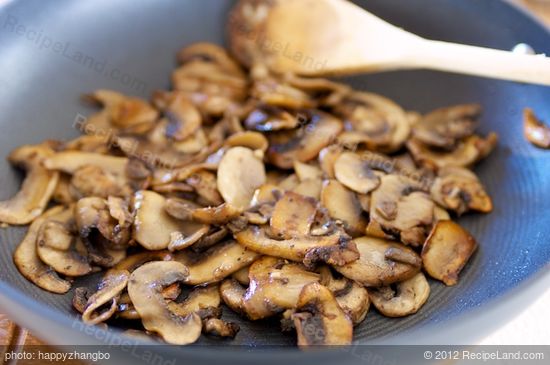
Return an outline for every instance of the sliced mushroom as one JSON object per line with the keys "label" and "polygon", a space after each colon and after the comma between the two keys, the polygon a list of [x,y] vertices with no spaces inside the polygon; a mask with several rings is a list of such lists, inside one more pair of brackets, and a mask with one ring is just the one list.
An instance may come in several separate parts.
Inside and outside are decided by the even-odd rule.
{"label": "sliced mushroom", "polygon": [[260,106],[251,110],[245,119],[243,125],[244,123],[245,128],[262,132],[268,132],[292,129],[299,127],[300,121],[297,115],[295,115],[286,110],[270,105],[260,105]]}
{"label": "sliced mushroom", "polygon": [[232,278],[222,280],[220,287],[220,295],[224,303],[231,309],[235,312],[245,316],[246,312],[244,306],[244,298],[246,290],[238,281]]}
{"label": "sliced mushroom", "polygon": [[[117,309],[117,300],[119,296],[126,287],[130,276],[129,272],[125,270],[109,270],[102,279],[98,286],[98,291],[89,297],[82,316],[83,321],[88,324],[97,324],[103,322],[111,317]],[[108,305],[107,310],[99,313],[98,312],[104,305]]]}
{"label": "sliced mushroom", "polygon": [[340,279],[335,278],[330,268],[326,266],[324,266],[319,269],[321,277],[320,283],[329,289],[335,297],[339,305],[346,314],[351,320],[354,326],[362,322],[365,318],[370,307],[369,293],[366,288],[344,277]]}
{"label": "sliced mushroom", "polygon": [[218,190],[218,186],[219,182],[217,182],[216,177],[212,172],[204,170],[200,170],[195,173],[185,180],[185,183],[192,187],[200,198],[196,200],[201,204],[208,205],[213,205],[217,206],[223,204],[222,196]]}
{"label": "sliced mushroom", "polygon": [[318,345],[348,345],[352,343],[353,329],[353,325],[351,321],[340,307],[330,290],[318,283],[311,283],[303,288],[300,294],[295,313],[292,316],[296,329],[298,337],[298,346],[303,347]]}
{"label": "sliced mushroom", "polygon": [[226,152],[219,165],[218,170],[218,189],[225,201],[238,209],[246,209],[249,205],[256,189],[265,183],[266,178],[264,166],[260,159],[258,159],[252,150],[244,147],[233,147]]}
{"label": "sliced mushroom", "polygon": [[306,162],[315,159],[321,150],[332,142],[336,138],[343,128],[342,122],[338,119],[329,114],[319,111],[314,110],[307,117],[307,123],[303,127],[290,131],[274,132],[269,135],[270,146],[267,155],[271,163],[282,169],[289,169],[293,167],[294,161]]}
{"label": "sliced mushroom", "polygon": [[79,287],[75,288],[73,297],[72,302],[73,307],[78,313],[82,314],[84,311],[86,307],[86,305],[90,296],[90,292],[88,288],[84,287]]}
{"label": "sliced mushroom", "polygon": [[146,330],[159,334],[168,344],[183,345],[195,342],[201,334],[202,324],[200,317],[195,313],[184,317],[176,315],[169,310],[162,294],[163,288],[174,283],[183,281],[187,278],[188,270],[183,264],[173,261],[159,261],[147,263],[135,270],[131,275],[128,284],[128,293],[135,308],[139,315]]}
{"label": "sliced mushroom", "polygon": [[413,136],[420,141],[428,145],[438,147],[443,149],[452,150],[458,141],[473,134],[477,125],[477,121],[481,113],[481,107],[477,104],[463,104],[434,110],[423,117],[414,125],[413,132]]}
{"label": "sliced mushroom", "polygon": [[395,289],[389,286],[373,289],[369,291],[370,299],[379,312],[388,317],[403,317],[417,312],[422,307],[429,297],[430,291],[430,287],[423,273],[418,273],[410,279],[395,284]]}
{"label": "sliced mushroom", "polygon": [[165,210],[166,199],[160,194],[150,191],[137,191],[134,196],[134,207],[136,214],[133,229],[133,237],[142,246],[149,250],[160,250],[168,248],[171,241],[171,234],[174,232],[180,232],[185,236],[189,236],[203,228],[200,224],[191,222],[182,222],[170,216]]}
{"label": "sliced mushroom", "polygon": [[321,194],[321,203],[328,211],[330,217],[343,223],[347,233],[354,237],[359,236],[364,234],[367,223],[365,216],[363,216],[363,210],[355,193],[349,190],[336,180],[326,180],[323,184],[323,188]]}
{"label": "sliced mushroom", "polygon": [[333,266],[336,270],[346,277],[368,287],[377,287],[387,285],[408,279],[420,271],[421,261],[419,256],[411,249],[401,244],[394,242],[372,237],[362,237],[354,239],[354,242],[360,255],[358,260],[341,266]]}
{"label": "sliced mushroom", "polygon": [[458,281],[458,276],[461,271],[477,248],[477,244],[474,238],[466,230],[456,223],[449,220],[440,221],[436,224],[425,243],[422,250],[422,261],[426,272],[432,277],[443,282],[449,286],[455,285]]}
{"label": "sliced mushroom", "polygon": [[20,273],[31,282],[43,289],[51,292],[61,294],[65,293],[70,289],[71,285],[68,281],[62,279],[48,266],[41,261],[36,252],[36,243],[39,230],[42,225],[51,217],[60,213],[65,209],[61,206],[57,206],[50,209],[45,212],[31,223],[25,236],[14,252],[13,260]]}
{"label": "sliced mushroom", "polygon": [[302,265],[294,263],[287,263],[285,260],[267,256],[259,259],[252,264],[249,271],[250,285],[243,298],[243,308],[249,318],[253,320],[261,319],[271,316],[284,310],[296,307],[300,293],[305,285],[310,283],[319,281],[319,275],[315,273],[307,271]]}
{"label": "sliced mushroom", "polygon": [[282,239],[290,239],[296,237],[308,235],[316,214],[317,208],[317,203],[314,199],[306,197],[302,195],[287,191],[283,195],[276,203],[273,210],[270,222],[271,234],[275,237]]}
{"label": "sliced mushroom", "polygon": [[248,265],[259,257],[260,255],[243,247],[234,241],[230,240],[219,244],[199,254],[188,250],[182,251],[175,255],[175,259],[187,266],[189,270],[189,274],[185,279],[185,283],[189,285],[201,285],[220,281],[231,274]]}
{"label": "sliced mushroom", "polygon": [[232,274],[232,277],[236,280],[242,285],[244,285],[248,286],[250,282],[249,277],[249,266],[241,269]]}
{"label": "sliced mushroom", "polygon": [[218,308],[221,303],[221,299],[218,284],[213,284],[205,287],[200,287],[193,289],[184,301],[180,303],[171,302],[167,305],[171,312],[179,316],[185,317],[193,313],[197,313],[202,318],[201,312],[209,308]]}
{"label": "sliced mushroom", "polygon": [[83,276],[91,272],[92,268],[88,262],[86,249],[83,244],[70,230],[69,225],[73,223],[73,210],[71,207],[49,218],[41,226],[38,232],[37,239],[37,254],[43,262],[51,267],[57,272],[61,274],[74,277]]}
{"label": "sliced mushroom", "polygon": [[535,116],[534,112],[530,109],[526,108],[524,111],[524,123],[523,127],[524,133],[526,139],[533,144],[538,147],[547,149],[550,148],[550,128]]}
{"label": "sliced mushroom", "polygon": [[335,108],[336,112],[344,117],[351,129],[341,134],[338,139],[340,143],[347,146],[351,146],[361,144],[365,144],[368,149],[385,152],[393,152],[399,150],[409,136],[410,132],[410,126],[405,111],[398,105],[392,101],[380,95],[364,92],[352,92],[346,96],[346,100]]}
{"label": "sliced mushroom", "polygon": [[436,202],[447,209],[453,210],[459,215],[471,210],[487,213],[491,211],[493,206],[492,201],[478,178],[474,173],[467,169],[459,167],[447,167],[439,170],[438,175],[431,188],[431,195]]}
{"label": "sliced mushroom", "polygon": [[260,253],[288,259],[294,261],[312,263],[316,261],[324,261],[328,263],[337,263],[350,262],[357,259],[356,252],[353,246],[348,245],[348,241],[338,232],[325,236],[310,236],[296,237],[285,240],[277,240],[269,237],[266,233],[265,228],[258,226],[250,226],[244,230],[235,234],[235,239],[243,246]]}
{"label": "sliced mushroom", "polygon": [[220,337],[234,338],[240,329],[240,327],[236,323],[228,322],[218,318],[207,318],[204,323],[204,328],[203,330],[206,334],[215,336]]}
{"label": "sliced mushroom", "polygon": [[268,147],[268,141],[266,137],[262,134],[257,132],[247,131],[239,132],[232,135],[225,141],[226,145],[230,147],[234,147],[239,146],[248,148],[254,150],[266,151]]}
{"label": "sliced mushroom", "polygon": [[327,178],[334,179],[335,175],[334,167],[336,162],[340,156],[343,152],[343,147],[339,144],[335,144],[326,147],[322,149],[319,153],[319,157],[318,158],[321,169]]}
{"label": "sliced mushroom", "polygon": [[52,195],[52,199],[57,203],[65,205],[69,205],[75,202],[76,198],[74,197],[70,187],[71,176],[67,174],[59,174],[58,182]]}
{"label": "sliced mushroom", "polygon": [[241,210],[228,203],[224,203],[219,206],[213,207],[206,207],[202,208],[197,206],[197,205],[185,200],[173,198],[167,199],[165,208],[168,214],[175,218],[183,220],[190,220],[205,224],[214,224],[219,225],[224,224],[239,216],[242,212]]}
{"label": "sliced mushroom", "polygon": [[13,164],[21,167],[26,170],[27,174],[19,192],[10,199],[0,202],[0,222],[17,225],[22,224],[28,224],[43,213],[58,184],[59,174],[56,172],[48,171],[42,167],[42,162],[54,153],[51,147],[47,142],[39,145],[28,145],[17,148],[8,156],[8,160]]}
{"label": "sliced mushroom", "polygon": [[220,227],[211,226],[210,231],[197,242],[191,246],[191,250],[195,252],[202,252],[215,245],[225,239],[229,233],[229,229],[224,226]]}
{"label": "sliced mushroom", "polygon": [[435,170],[441,168],[450,166],[457,167],[467,167],[471,166],[488,155],[495,147],[498,139],[496,133],[491,133],[485,138],[475,135],[470,136],[458,142],[452,151],[439,150],[431,148],[415,139],[412,139],[407,142],[407,147],[414,159],[420,165]]}
{"label": "sliced mushroom", "polygon": [[143,252],[137,253],[129,256],[115,265],[113,269],[120,270],[124,270],[132,272],[139,267],[148,262],[153,261],[169,261],[173,260],[173,255],[168,251],[145,251]]}
{"label": "sliced mushroom", "polygon": [[210,228],[208,225],[202,225],[194,232],[189,235],[185,235],[181,232],[172,232],[170,235],[170,242],[167,247],[169,251],[181,250],[190,246],[197,242],[209,232]]}
{"label": "sliced mushroom", "polygon": [[434,205],[428,194],[420,190],[420,186],[413,180],[401,175],[386,175],[381,178],[381,185],[372,194],[370,204],[370,221],[367,227],[367,234],[379,237],[400,240],[404,243],[416,246],[423,244],[433,221]]}
{"label": "sliced mushroom", "polygon": [[65,151],[63,152],[58,152],[44,160],[44,165],[47,169],[61,171],[72,175],[78,170],[86,166],[95,166],[108,173],[118,176],[124,176],[125,174],[128,159],[124,157],[113,156],[87,152],[73,151]]}
{"label": "sliced mushroom", "polygon": [[109,196],[127,196],[132,193],[132,189],[125,177],[115,175],[111,173],[104,171],[101,167],[92,165],[86,165],[74,172],[70,182],[70,190],[73,196],[80,198],[86,196],[94,196],[106,198]]}
{"label": "sliced mushroom", "polygon": [[166,136],[177,141],[183,141],[194,134],[201,127],[202,121],[202,117],[197,109],[188,99],[184,93],[172,92],[174,93],[166,93],[167,101],[166,106],[164,109],[164,115],[168,123],[167,124],[165,130]]}
{"label": "sliced mushroom", "polygon": [[348,188],[360,194],[366,194],[375,189],[380,185],[380,180],[376,173],[371,168],[368,162],[364,160],[357,154],[349,152],[343,152],[334,163],[334,173],[337,180]]}

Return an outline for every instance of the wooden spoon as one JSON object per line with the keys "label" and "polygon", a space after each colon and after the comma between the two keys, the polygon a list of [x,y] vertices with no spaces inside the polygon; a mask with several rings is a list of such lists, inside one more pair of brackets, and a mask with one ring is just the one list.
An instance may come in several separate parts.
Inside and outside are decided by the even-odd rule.
{"label": "wooden spoon", "polygon": [[240,0],[231,13],[229,20],[229,33],[231,48],[236,57],[248,65],[258,61],[266,63],[269,68],[281,72],[292,72],[303,75],[315,76],[406,69],[425,68],[509,80],[550,85],[550,59],[542,55],[529,55],[485,48],[425,39],[396,27],[345,0]]}

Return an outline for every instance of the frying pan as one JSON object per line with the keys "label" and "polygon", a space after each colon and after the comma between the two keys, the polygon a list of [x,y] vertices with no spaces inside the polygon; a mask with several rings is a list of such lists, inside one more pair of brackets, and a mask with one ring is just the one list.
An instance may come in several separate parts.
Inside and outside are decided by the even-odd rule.
{"label": "frying pan", "polygon": [[[453,340],[445,335],[464,333],[464,325],[491,322],[488,328],[503,324],[517,309],[509,306],[534,299],[535,291],[547,286],[550,257],[550,153],[531,146],[522,135],[522,107],[530,106],[544,119],[550,119],[550,88],[429,71],[402,71],[380,74],[349,77],[342,80],[359,89],[372,91],[388,96],[406,108],[424,112],[437,107],[459,103],[480,102],[484,108],[480,132],[497,131],[500,137],[498,148],[475,169],[494,201],[494,211],[487,215],[469,215],[458,219],[479,240],[480,248],[461,275],[458,285],[449,289],[439,282],[431,281],[432,293],[426,305],[415,315],[399,319],[384,318],[371,309],[365,322],[354,330],[357,344],[391,343],[408,338],[410,343]],[[143,0],[138,3],[130,0],[56,1],[27,0],[9,2],[0,9],[0,155],[5,156],[16,146],[48,139],[66,139],[79,135],[73,126],[76,117],[93,112],[79,101],[80,95],[98,88],[108,88],[148,98],[153,90],[169,88],[169,76],[175,65],[175,54],[181,47],[199,40],[223,44],[225,19],[233,1]],[[550,53],[550,35],[544,28],[519,10],[499,0],[369,0],[356,3],[390,22],[427,38],[505,49],[522,42],[528,43],[539,53]],[[47,293],[27,282],[18,272],[12,262],[12,252],[25,233],[25,227],[13,227],[0,230],[0,307],[13,318],[54,344],[84,343],[89,344],[107,343],[119,333],[102,336],[84,329],[70,306],[71,294],[63,296]],[[235,340],[219,342],[202,339],[198,345],[176,349],[159,346],[158,351],[196,364],[222,361],[239,364],[298,360],[304,363],[357,362],[357,358],[330,352],[301,353],[289,348],[296,343],[293,335],[281,334],[277,321],[242,322],[226,309],[224,317],[240,322],[241,330]],[[2,160],[0,164],[0,199],[7,199],[19,189],[22,175]],[[484,333],[482,328],[472,328],[468,337],[460,337],[454,342],[471,343]],[[91,285],[98,279],[91,277],[74,285]],[[140,359],[134,357],[129,362],[138,364]]]}

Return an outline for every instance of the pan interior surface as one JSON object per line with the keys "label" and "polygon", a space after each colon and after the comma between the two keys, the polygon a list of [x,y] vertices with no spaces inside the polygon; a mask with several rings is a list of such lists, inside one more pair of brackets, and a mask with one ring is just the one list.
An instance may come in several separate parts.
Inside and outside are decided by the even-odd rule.
{"label": "pan interior surface", "polygon": [[[182,47],[198,40],[224,44],[224,23],[231,1],[147,0],[136,6],[131,0],[57,1],[13,1],[0,9],[0,105],[1,112],[0,155],[5,156],[18,145],[38,142],[45,139],[65,139],[78,136],[74,121],[94,111],[79,101],[80,95],[101,88],[113,89],[132,95],[148,98],[155,89],[168,89],[170,73],[175,68],[175,54]],[[482,305],[515,287],[550,262],[550,252],[548,248],[550,205],[550,153],[535,148],[524,139],[522,131],[522,109],[529,106],[544,120],[550,120],[550,88],[428,71],[404,71],[351,77],[342,79],[358,89],[380,93],[394,100],[405,108],[425,112],[438,107],[461,103],[478,102],[485,107],[480,129],[483,134],[496,130],[499,136],[499,144],[495,151],[475,169],[494,201],[495,209],[490,215],[473,214],[458,219],[478,240],[480,248],[461,275],[458,285],[450,288],[431,280],[432,293],[426,305],[415,315],[399,319],[384,318],[372,308],[363,324],[355,329],[355,340],[363,342],[435,323],[441,323]],[[539,53],[550,53],[550,34],[532,20],[499,0],[408,0],[369,0],[356,3],[390,22],[427,38],[505,49],[510,49],[518,43],[528,43]],[[73,317],[70,294],[61,296],[45,292],[26,281],[18,272],[12,262],[12,253],[24,234],[25,228],[0,229],[0,279],[33,299]],[[241,320],[226,308],[224,318],[239,322],[241,330],[235,340],[222,344],[260,346],[265,345],[295,345],[294,335],[282,334],[277,320],[252,322]],[[0,163],[0,199],[6,199],[18,190],[22,176],[3,159]],[[75,283],[74,287],[94,284],[96,277]],[[201,343],[217,343],[204,338]],[[67,337],[75,329],[67,328]],[[21,323],[31,328],[33,323]]]}

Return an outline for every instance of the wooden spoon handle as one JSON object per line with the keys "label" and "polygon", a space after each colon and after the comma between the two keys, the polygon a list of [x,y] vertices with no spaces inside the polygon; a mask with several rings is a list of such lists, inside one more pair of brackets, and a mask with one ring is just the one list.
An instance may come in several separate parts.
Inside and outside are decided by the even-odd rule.
{"label": "wooden spoon handle", "polygon": [[513,53],[512,52],[479,47],[445,42],[440,41],[422,40],[415,47],[407,63],[417,67],[453,72],[500,79],[546,85],[550,85],[550,59],[541,55],[529,55]]}

